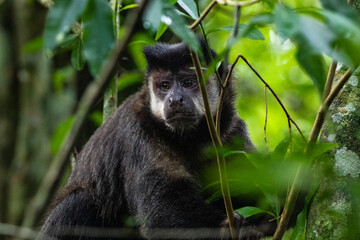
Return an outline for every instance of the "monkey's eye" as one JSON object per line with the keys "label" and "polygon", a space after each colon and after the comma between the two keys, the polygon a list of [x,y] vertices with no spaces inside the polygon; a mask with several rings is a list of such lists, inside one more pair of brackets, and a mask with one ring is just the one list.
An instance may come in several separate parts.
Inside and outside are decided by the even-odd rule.
{"label": "monkey's eye", "polygon": [[160,88],[163,90],[169,90],[171,87],[171,85],[169,81],[164,81],[160,83]]}
{"label": "monkey's eye", "polygon": [[195,79],[189,78],[190,79],[186,79],[184,80],[182,86],[183,84],[183,87],[187,88],[191,88],[196,86],[197,85],[197,81]]}

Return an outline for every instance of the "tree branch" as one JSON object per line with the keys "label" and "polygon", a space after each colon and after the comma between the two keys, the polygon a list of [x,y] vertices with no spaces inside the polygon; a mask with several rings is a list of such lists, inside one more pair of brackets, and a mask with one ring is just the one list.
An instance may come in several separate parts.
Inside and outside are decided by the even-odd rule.
{"label": "tree branch", "polygon": [[[318,138],[321,128],[322,128],[327,111],[333,101],[352,74],[352,70],[348,69],[338,82],[337,84],[329,94],[323,103],[320,107],[317,114],[315,122],[313,126],[312,131],[309,137],[305,151],[305,154],[310,154]],[[300,190],[300,185],[303,179],[302,178],[303,166],[299,166],[289,193],[287,197],[280,221],[272,240],[281,240],[288,224],[291,215]]]}
{"label": "tree branch", "polygon": [[188,27],[193,30],[194,30],[208,14],[212,8],[216,5],[217,1],[215,0],[213,0],[206,8],[202,13],[200,16],[193,24]]}
{"label": "tree branch", "polygon": [[330,66],[330,67],[327,78],[325,86],[323,96],[323,101],[322,99],[323,103],[329,94],[331,90],[335,73],[337,65],[337,61],[333,60]]}
{"label": "tree branch", "polygon": [[221,189],[224,200],[225,207],[227,215],[229,222],[230,231],[232,239],[237,239],[237,232],[234,226],[235,219],[233,206],[232,205],[230,191],[227,179],[227,176],[225,160],[222,151],[222,143],[220,137],[217,132],[214,121],[211,111],[208,97],[206,89],[206,84],[197,53],[191,51],[190,54],[196,71],[197,77],[198,82],[204,103],[205,112],[206,116],[206,119],[213,144],[214,144],[217,158],[220,180]]}

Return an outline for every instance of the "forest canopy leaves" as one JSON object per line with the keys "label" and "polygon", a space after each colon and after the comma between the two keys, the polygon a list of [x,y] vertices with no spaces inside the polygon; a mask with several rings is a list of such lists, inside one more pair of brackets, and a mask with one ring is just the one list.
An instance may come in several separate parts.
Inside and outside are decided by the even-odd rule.
{"label": "forest canopy leaves", "polygon": [[[290,39],[298,46],[297,59],[299,63],[310,77],[317,88],[320,95],[322,94],[326,79],[325,64],[323,56],[324,53],[349,67],[356,67],[360,62],[359,52],[360,32],[360,28],[348,16],[354,16],[348,12],[355,11],[349,7],[344,7],[344,15],[328,10],[313,9],[306,12],[298,12],[283,5],[279,4],[275,6],[274,15],[274,20],[279,35],[286,39]],[[328,8],[333,10],[333,4],[327,1],[323,1]]]}
{"label": "forest canopy leaves", "polygon": [[[101,0],[89,0],[67,1],[56,0],[54,5],[50,10],[46,24],[44,33],[45,49],[51,54],[56,47],[60,47],[72,50],[71,61],[75,69],[82,70],[86,60],[88,61],[92,75],[98,74],[104,61],[113,47],[115,42],[115,38],[113,30],[112,17],[112,11],[109,4],[105,1]],[[81,17],[84,23],[79,25],[79,29],[74,33],[69,34],[70,30]]]}
{"label": "forest canopy leaves", "polygon": [[[191,49],[195,50],[199,49],[199,44],[196,37],[194,32],[189,29],[183,17],[174,9],[173,5],[160,0],[152,0],[152,4],[150,6],[147,10],[144,17],[144,27],[151,30],[155,33],[157,31],[156,39],[159,39],[165,31],[167,26],[172,32],[189,45]],[[193,11],[194,6],[189,6],[188,10],[192,9]],[[187,6],[183,0],[183,5]],[[165,23],[166,27],[164,25]]]}
{"label": "forest canopy leaves", "polygon": [[114,46],[115,41],[115,37],[113,32],[112,17],[112,10],[107,2],[102,0],[89,0],[88,6],[84,14],[84,37],[84,57],[88,60],[91,72],[93,75],[97,75],[101,69],[101,68],[105,60]]}
{"label": "forest canopy leaves", "polygon": [[71,28],[76,20],[80,17],[86,6],[87,6],[88,0],[67,1],[59,0],[55,0],[54,6],[50,10],[47,18],[44,35],[45,41],[45,48],[51,51],[65,38],[66,33],[68,33]]}

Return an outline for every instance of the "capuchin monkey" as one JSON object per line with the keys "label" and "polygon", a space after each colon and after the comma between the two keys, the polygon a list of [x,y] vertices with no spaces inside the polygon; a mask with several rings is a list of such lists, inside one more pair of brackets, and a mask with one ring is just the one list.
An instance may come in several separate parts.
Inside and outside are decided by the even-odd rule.
{"label": "capuchin monkey", "polygon": [[[76,163],[66,186],[56,198],[42,229],[38,239],[110,239],[96,236],[96,229],[121,228],[121,216],[125,208],[135,218],[140,227],[141,238],[149,239],[229,239],[229,234],[225,211],[207,202],[202,193],[199,169],[216,160],[212,159],[208,161],[203,149],[211,147],[212,143],[205,117],[204,106],[188,46],[182,43],[172,45],[159,43],[152,46],[145,47],[144,51],[147,62],[147,72],[144,84],[140,91],[129,97],[117,110],[93,135],[76,158]],[[236,139],[242,139],[239,150],[250,151],[254,149],[245,122],[238,117],[234,107],[234,94],[230,84],[223,103],[221,122],[221,139],[224,144],[230,144]],[[215,117],[221,87],[214,73],[206,83],[212,113]],[[262,235],[252,227],[244,226],[244,221],[239,216],[236,223],[241,225],[239,239],[259,239]],[[210,64],[210,57],[203,41],[200,40],[205,63]],[[227,73],[227,66],[221,65],[218,70],[221,77]],[[212,57],[216,58],[216,53],[211,50]]]}

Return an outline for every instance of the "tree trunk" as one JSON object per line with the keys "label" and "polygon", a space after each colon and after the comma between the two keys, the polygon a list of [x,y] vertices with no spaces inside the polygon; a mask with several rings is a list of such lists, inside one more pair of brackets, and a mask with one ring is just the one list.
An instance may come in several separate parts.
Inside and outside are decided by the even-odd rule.
{"label": "tree trunk", "polygon": [[[321,173],[315,175],[320,176],[320,186],[310,206],[307,225],[306,239],[326,240],[337,239],[359,239],[360,227],[360,213],[359,209],[360,187],[360,182],[359,180],[360,172],[360,73],[360,67],[353,75],[330,107],[326,118],[321,137],[321,141],[335,143],[339,146],[325,154],[316,161],[315,166]],[[344,72],[340,70],[337,74],[336,79],[338,79]]]}

